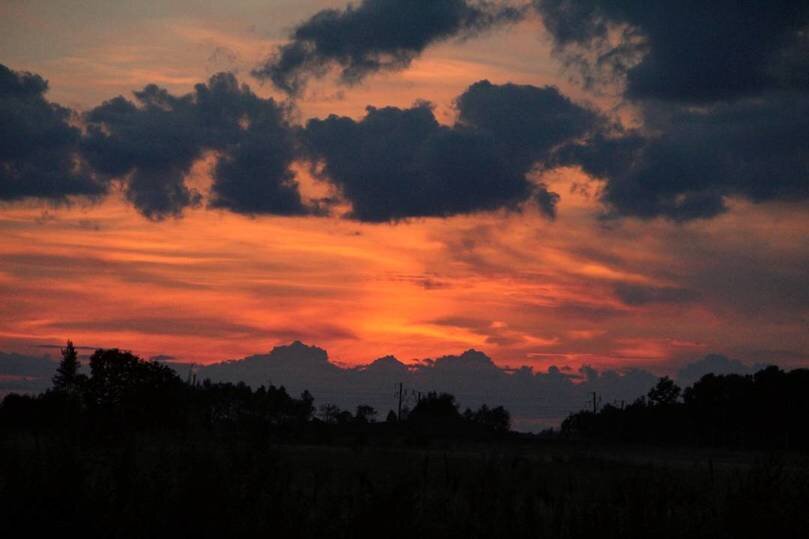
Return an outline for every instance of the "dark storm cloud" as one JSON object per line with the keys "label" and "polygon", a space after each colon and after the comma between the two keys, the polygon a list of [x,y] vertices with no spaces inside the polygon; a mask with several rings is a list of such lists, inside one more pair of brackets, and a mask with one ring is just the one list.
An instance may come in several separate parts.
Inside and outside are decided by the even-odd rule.
{"label": "dark storm cloud", "polygon": [[[529,170],[533,164],[546,162],[560,143],[576,139],[593,130],[604,122],[603,118],[590,109],[577,105],[552,86],[540,87],[513,84],[495,85],[485,80],[472,85],[457,100],[460,123],[492,134],[507,160],[520,169]],[[544,214],[555,218],[559,196],[545,189],[538,189],[532,198]]]}
{"label": "dark storm cloud", "polygon": [[270,80],[279,88],[291,94],[298,93],[310,76],[322,76],[331,67],[339,68],[341,81],[348,84],[355,83],[374,72],[406,68],[426,47],[433,43],[455,37],[468,37],[500,23],[516,21],[521,18],[524,10],[503,3],[484,0],[364,0],[358,5],[350,5],[343,10],[327,9],[319,12],[295,28],[288,43],[280,47],[276,54],[252,72],[256,77]]}
{"label": "dark storm cloud", "polygon": [[96,181],[81,162],[78,155],[78,144],[81,132],[69,123],[72,114],[70,110],[47,101],[44,96],[48,88],[47,82],[38,75],[24,72],[15,72],[0,63],[0,201],[11,201],[29,198],[42,198],[60,201],[71,195],[98,196],[105,192],[106,186]]}
{"label": "dark storm cloud", "polygon": [[491,133],[512,159],[531,163],[546,160],[550,152],[560,143],[578,138],[587,133],[603,121],[596,112],[574,103],[552,86],[541,87],[512,84],[495,85],[486,80],[473,83],[456,101],[460,123]]}
{"label": "dark storm cloud", "polygon": [[[583,67],[597,70],[606,66],[618,66],[618,71],[606,74],[626,76],[627,96],[634,99],[652,98],[688,102],[704,102],[751,96],[774,90],[809,89],[809,4],[803,0],[758,0],[743,2],[735,0],[697,1],[666,0],[651,2],[600,0],[533,0],[545,26],[564,55]],[[590,62],[581,63],[582,51],[595,53]],[[598,73],[585,73],[586,78],[597,77]],[[611,39],[610,33],[621,36],[619,40]]]}
{"label": "dark storm cloud", "polygon": [[344,117],[332,116],[324,120],[310,120],[306,126],[305,141],[314,159],[323,159],[325,175],[353,205],[351,217],[365,221],[387,221],[411,217],[442,216],[508,206],[514,207],[530,195],[531,187],[519,170],[514,170],[497,150],[492,137],[467,129],[455,129],[439,125],[428,105],[421,104],[409,109],[368,107],[366,116],[359,121]]}
{"label": "dark storm cloud", "polygon": [[211,206],[249,213],[307,214],[289,166],[294,158],[293,141],[285,110],[272,100],[259,98],[245,85],[240,86],[233,75],[222,73],[212,77],[207,84],[197,84],[193,93],[175,97],[154,84],[134,93],[137,104],[118,96],[86,113],[88,132],[83,143],[83,150],[89,161],[100,173],[126,180],[126,197],[146,216],[155,219],[182,215],[183,209],[201,203],[201,195],[186,184],[185,180],[194,162],[210,150],[216,150],[220,157],[213,173]]}
{"label": "dark storm cloud", "polygon": [[[210,153],[214,162],[208,206],[245,214],[305,215],[326,213],[327,205],[303,203],[291,165],[295,160],[307,160],[321,166],[323,179],[333,184],[353,207],[351,218],[375,222],[430,216],[440,217],[497,209],[516,210],[528,202],[549,218],[554,218],[559,196],[527,178],[532,169],[545,167],[561,145],[569,145],[600,129],[604,122],[600,115],[574,103],[553,88],[477,82],[456,100],[460,119],[454,126],[439,125],[428,102],[419,102],[411,108],[370,108],[362,120],[334,116],[309,121],[303,129],[289,123],[290,110],[271,99],[261,99],[232,75],[222,73],[195,87],[193,92],[177,96],[153,84],[134,92],[134,101],[118,96],[83,114],[84,133],[66,124],[67,111],[43,101],[44,81],[35,76],[15,77],[16,86],[8,85],[10,98],[31,100],[57,124],[39,122],[58,143],[59,156],[77,163],[71,170],[92,170],[85,178],[99,178],[94,188],[120,181],[126,197],[143,215],[154,220],[181,215],[185,209],[202,203],[202,195],[186,182],[193,165]],[[8,153],[23,155],[22,147],[50,148],[47,142],[34,140],[21,143],[8,136]],[[36,185],[29,187],[29,196],[58,196]],[[73,190],[73,194],[89,194],[93,191]],[[20,106],[8,108],[19,116]]]}
{"label": "dark storm cloud", "polygon": [[588,173],[607,180],[603,192],[603,199],[614,214],[647,218],[662,216],[678,221],[712,217],[726,210],[725,197],[738,196],[755,202],[780,201],[807,201],[809,195],[809,96],[787,93],[760,99],[715,104],[707,110],[648,105],[644,112],[647,134],[634,133],[595,137],[582,144],[572,145],[559,153],[562,162],[579,164]]}
{"label": "dark storm cloud", "polygon": [[498,86],[483,80],[471,86],[457,101],[459,120],[452,128],[438,123],[428,103],[418,103],[409,109],[368,107],[366,116],[358,121],[345,117],[331,116],[324,120],[310,120],[302,137],[312,159],[322,161],[324,177],[335,184],[353,207],[352,217],[366,221],[385,221],[424,216],[443,216],[502,208],[514,209],[529,199],[547,216],[553,217],[558,197],[543,186],[532,184],[525,175],[560,144],[584,135],[601,121],[596,114],[567,100],[555,88],[511,85]]}
{"label": "dark storm cloud", "polygon": [[[208,206],[246,214],[304,215],[326,213],[328,206],[304,203],[290,165],[299,158],[323,162],[323,178],[334,184],[353,207],[352,217],[366,221],[392,221],[409,217],[444,216],[503,208],[515,209],[528,202],[553,219],[559,196],[525,178],[529,172],[559,165],[579,165],[589,174],[606,180],[601,194],[610,216],[663,217],[678,221],[712,217],[726,210],[726,198],[736,196],[755,201],[806,201],[809,191],[809,95],[797,84],[753,97],[716,101],[696,107],[658,100],[635,101],[644,124],[628,132],[592,110],[573,103],[554,88],[477,82],[457,99],[458,121],[453,127],[440,125],[425,102],[409,109],[371,108],[361,121],[333,116],[309,122],[304,129],[290,125],[288,108],[259,97],[229,74],[218,74],[188,94],[176,96],[153,84],[136,93],[134,102],[118,96],[84,114],[85,134],[69,124],[71,111],[45,101],[46,82],[36,75],[15,73],[5,68],[0,71],[0,113],[3,117],[0,156],[0,201],[33,197],[60,200],[69,195],[101,196],[111,180],[121,181],[127,198],[143,215],[156,220],[181,214],[185,208],[203,203],[201,195],[185,182],[192,165],[211,151],[216,157]],[[781,59],[794,66],[798,60],[784,53]]]}
{"label": "dark storm cloud", "polygon": [[302,201],[297,182],[290,166],[297,156],[294,132],[286,119],[286,113],[269,99],[263,100],[251,94],[251,98],[255,103],[253,112],[242,118],[244,128],[237,142],[219,159],[213,172],[214,182],[212,186],[210,206],[245,214],[301,215],[316,212],[311,208],[307,207]]}
{"label": "dark storm cloud", "polygon": [[559,152],[560,162],[580,165],[590,174],[606,180],[602,198],[612,214],[649,218],[661,216],[677,221],[712,217],[726,210],[727,197],[741,197],[755,202],[809,200],[809,93],[809,3],[788,1],[770,2],[609,2],[605,0],[535,0],[535,5],[563,57],[591,71],[585,74],[586,80],[617,76],[624,84],[624,97],[638,106],[644,125],[633,133],[606,132]]}

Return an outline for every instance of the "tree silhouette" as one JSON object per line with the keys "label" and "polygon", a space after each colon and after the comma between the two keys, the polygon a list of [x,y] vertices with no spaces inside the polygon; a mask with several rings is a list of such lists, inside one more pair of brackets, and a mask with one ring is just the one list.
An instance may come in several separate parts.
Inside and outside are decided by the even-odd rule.
{"label": "tree silhouette", "polygon": [[670,405],[676,403],[679,398],[681,391],[680,387],[675,384],[668,376],[661,377],[657,384],[648,392],[647,397],[651,404],[656,406],[663,405]]}
{"label": "tree silhouette", "polygon": [[175,372],[168,366],[152,361],[146,361],[129,352],[116,349],[96,350],[90,359],[91,376],[85,398],[89,406],[97,416],[119,424],[130,422],[137,425],[154,425],[171,423],[179,417],[185,398],[186,386]]}
{"label": "tree silhouette", "polygon": [[337,405],[328,403],[320,406],[320,416],[323,421],[330,424],[346,424],[352,422],[353,417],[349,411],[343,410]]}
{"label": "tree silhouette", "polygon": [[355,421],[362,423],[372,423],[376,420],[377,412],[372,406],[367,405],[359,405],[356,410],[355,417]]}
{"label": "tree silhouette", "polygon": [[304,390],[301,395],[300,399],[299,410],[299,418],[304,421],[308,421],[312,416],[314,412],[314,397],[308,390]]}
{"label": "tree silhouette", "polygon": [[468,408],[464,413],[464,418],[468,420],[483,426],[493,431],[501,433],[508,432],[510,428],[511,417],[509,412],[501,406],[490,408],[484,404],[476,412]]}
{"label": "tree silhouette", "polygon": [[68,340],[65,348],[61,350],[62,358],[53,379],[53,388],[55,391],[72,392],[76,389],[77,376],[80,365],[77,352],[72,342]]}

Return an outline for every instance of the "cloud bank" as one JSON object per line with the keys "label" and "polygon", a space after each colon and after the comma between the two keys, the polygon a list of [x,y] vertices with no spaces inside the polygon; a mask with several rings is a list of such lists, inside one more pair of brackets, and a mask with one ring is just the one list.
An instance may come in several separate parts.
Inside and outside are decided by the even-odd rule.
{"label": "cloud bank", "polygon": [[[502,209],[515,210],[528,203],[550,218],[555,217],[558,195],[528,177],[533,168],[544,168],[558,146],[570,143],[597,129],[604,121],[597,113],[566,98],[556,88],[475,82],[457,99],[459,119],[453,126],[439,125],[428,102],[419,102],[409,109],[370,107],[362,120],[334,116],[311,120],[303,127],[291,123],[292,110],[269,98],[260,98],[231,74],[218,73],[186,95],[174,95],[154,84],[134,93],[134,101],[118,96],[80,115],[83,131],[66,123],[70,111],[44,101],[45,82],[39,77],[6,71],[17,86],[34,85],[24,96],[36,106],[25,108],[14,104],[14,125],[46,126],[53,143],[31,139],[21,146],[11,136],[4,139],[3,154],[9,163],[4,169],[14,173],[18,162],[32,169],[25,176],[2,178],[10,199],[51,198],[105,193],[114,182],[123,186],[126,199],[145,217],[154,220],[181,216],[187,208],[202,205],[249,215],[317,215],[327,211],[318,204],[304,201],[291,164],[300,161],[320,167],[318,178],[334,187],[353,210],[346,216],[361,221],[380,222],[419,217],[440,217]],[[210,154],[216,159],[211,171],[212,184],[207,200],[187,180],[193,165]],[[29,146],[59,155],[47,162],[54,171],[41,171],[40,161],[31,159]],[[43,123],[39,117],[44,114],[52,124]],[[87,171],[78,177],[75,170]]]}
{"label": "cloud bank", "polygon": [[[344,368],[331,362],[325,350],[296,341],[288,345],[278,346],[268,353],[204,366],[166,362],[185,378],[194,375],[200,380],[243,382],[255,387],[268,384],[283,385],[294,395],[308,389],[314,396],[316,405],[331,403],[350,410],[360,404],[370,404],[383,416],[398,407],[398,384],[403,384],[403,406],[413,408],[420,392],[443,391],[454,394],[462,406],[476,408],[483,404],[505,406],[511,413],[517,429],[535,431],[557,425],[569,414],[592,406],[592,393],[596,392],[601,404],[628,402],[646,394],[658,377],[645,369],[599,370],[586,366],[576,371],[551,365],[545,372],[537,372],[528,367],[506,369],[498,367],[482,352],[470,350],[458,355],[450,355],[406,365],[390,355],[358,367]],[[0,353],[0,394],[12,391],[44,391],[48,386],[57,363],[51,360]],[[681,367],[676,377],[679,384],[691,384],[705,374],[751,373],[754,369],[738,361],[714,353]]]}

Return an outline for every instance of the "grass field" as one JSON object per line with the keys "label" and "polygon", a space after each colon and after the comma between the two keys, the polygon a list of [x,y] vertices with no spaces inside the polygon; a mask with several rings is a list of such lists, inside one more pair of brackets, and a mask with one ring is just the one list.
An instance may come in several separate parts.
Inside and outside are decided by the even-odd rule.
{"label": "grass field", "polygon": [[550,441],[441,445],[426,447],[352,445],[282,445],[238,437],[140,436],[89,446],[54,435],[15,434],[2,440],[0,475],[0,515],[5,530],[28,534],[76,532],[86,537],[155,537],[155,533],[183,537],[560,537],[691,537],[808,537],[809,527],[809,467],[800,455],[675,450],[636,446],[599,446]]}

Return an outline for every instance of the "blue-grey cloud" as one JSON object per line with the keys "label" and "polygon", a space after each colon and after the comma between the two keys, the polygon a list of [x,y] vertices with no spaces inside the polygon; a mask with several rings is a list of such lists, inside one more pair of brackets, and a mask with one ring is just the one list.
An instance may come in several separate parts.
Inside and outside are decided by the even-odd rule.
{"label": "blue-grey cloud", "polygon": [[591,80],[603,75],[625,77],[627,96],[633,99],[658,99],[682,102],[707,102],[755,96],[774,90],[809,89],[809,4],[802,0],[752,1],[721,0],[709,2],[669,0],[642,2],[603,0],[533,0],[546,28],[564,56],[586,70],[585,78]]}
{"label": "blue-grey cloud", "polygon": [[340,81],[348,84],[355,83],[378,71],[404,69],[431,44],[447,39],[469,37],[500,23],[516,21],[522,17],[524,10],[504,3],[485,0],[363,0],[357,5],[349,5],[344,9],[328,9],[320,11],[294,29],[289,42],[279,48],[273,56],[252,72],[256,77],[270,80],[279,88],[291,94],[300,92],[309,77],[322,75],[333,67],[338,67]]}
{"label": "blue-grey cloud", "polygon": [[490,133],[510,159],[520,162],[522,167],[529,167],[534,163],[547,161],[552,151],[561,143],[576,139],[594,130],[606,121],[594,110],[575,103],[553,86],[541,87],[508,83],[499,85],[483,80],[471,85],[456,101],[460,124]]}
{"label": "blue-grey cloud", "polygon": [[259,97],[229,74],[218,74],[186,95],[174,95],[154,84],[134,93],[134,101],[117,96],[83,115],[84,133],[70,124],[71,112],[43,99],[47,84],[39,76],[0,69],[0,113],[4,117],[0,161],[0,200],[34,198],[60,200],[72,195],[102,197],[111,181],[122,182],[127,199],[144,215],[155,220],[181,215],[186,208],[203,203],[202,196],[185,182],[193,164],[210,151],[216,155],[208,206],[246,214],[304,215],[325,213],[325,208],[303,201],[291,164],[300,159],[323,163],[322,178],[333,184],[354,209],[350,217],[366,221],[393,221],[410,217],[443,216],[504,208],[516,210],[528,202],[553,219],[559,197],[542,185],[528,181],[529,172],[559,165],[577,165],[605,182],[601,197],[611,215],[647,218],[664,217],[677,221],[712,217],[726,210],[728,197],[742,197],[756,202],[809,200],[809,148],[802,142],[809,137],[809,94],[796,87],[753,97],[722,100],[695,107],[649,99],[636,102],[644,124],[628,131],[591,109],[572,102],[553,87],[475,82],[457,99],[458,121],[452,126],[440,125],[425,102],[409,108],[370,108],[362,120],[334,116],[313,120],[302,128],[292,124],[289,106]]}
{"label": "blue-grey cloud", "polygon": [[38,75],[25,72],[15,72],[0,63],[0,201],[14,201],[29,198],[38,198],[62,201],[72,195],[97,197],[106,192],[106,185],[96,180],[80,158],[78,146],[81,134],[80,130],[71,124],[72,111],[46,100],[47,82]]}
{"label": "blue-grey cloud", "polygon": [[369,107],[365,117],[358,121],[345,117],[332,116],[324,120],[312,120],[306,126],[305,139],[313,158],[323,160],[325,177],[336,185],[342,194],[352,205],[351,217],[365,221],[388,221],[412,217],[443,216],[504,207],[515,207],[531,195],[531,187],[519,170],[514,170],[498,151],[492,138],[469,129],[453,129],[439,124],[428,106],[422,104],[409,109]]}
{"label": "blue-grey cloud", "polygon": [[727,210],[728,197],[741,197],[758,203],[775,200],[805,202],[809,197],[809,130],[809,4],[801,1],[705,2],[616,2],[604,0],[534,0],[534,4],[562,57],[584,70],[585,81],[619,82],[625,98],[639,108],[643,126],[632,132],[604,132],[559,153],[560,163],[581,165],[588,173],[606,180],[603,198],[611,214],[644,218],[664,217],[677,221],[713,217]]}
{"label": "blue-grey cloud", "polygon": [[615,136],[600,135],[581,143],[574,144],[559,153],[560,162],[580,165],[588,173],[606,180],[602,198],[612,214],[644,218],[666,217],[676,221],[713,217],[727,210],[726,198],[736,196],[756,202],[779,201],[806,202],[809,198],[809,148],[804,141],[809,139],[809,95],[787,93],[712,105],[709,109],[694,109],[682,107],[648,106],[644,108],[645,127],[643,132],[620,133]]}
{"label": "blue-grey cloud", "polygon": [[258,97],[245,85],[240,85],[232,74],[221,73],[213,76],[207,84],[197,84],[193,93],[176,96],[153,84],[135,93],[136,103],[118,96],[89,111],[85,117],[89,131],[83,142],[84,154],[97,171],[108,176],[125,180],[127,197],[147,218],[156,219],[181,215],[185,208],[201,203],[201,194],[188,186],[185,180],[193,164],[208,150],[218,151],[219,160],[213,172],[211,206],[244,213],[306,214],[308,210],[302,202],[290,165],[295,156],[293,136],[287,118],[287,111],[273,100]]}
{"label": "blue-grey cloud", "polygon": [[[203,204],[203,196],[186,181],[193,165],[209,153],[213,154],[212,181],[207,206],[245,214],[301,215],[326,213],[327,207],[303,201],[291,164],[303,160],[324,164],[322,178],[332,183],[353,208],[350,217],[365,221],[393,221],[412,217],[445,216],[504,208],[512,211],[528,203],[553,219],[559,196],[526,177],[532,169],[546,166],[557,149],[597,130],[604,120],[599,114],[564,97],[556,88],[508,84],[496,85],[484,80],[472,85],[457,99],[459,118],[454,126],[439,125],[428,102],[420,102],[408,109],[371,107],[361,121],[336,116],[311,120],[303,127],[292,125],[290,107],[256,95],[231,74],[221,73],[198,85],[189,94],[175,95],[153,83],[134,93],[134,101],[119,96],[87,111],[83,116],[84,133],[66,124],[67,111],[43,101],[44,81],[31,74],[19,79],[17,93],[31,99],[58,124],[49,126],[62,158],[77,163],[71,170],[87,170],[83,177],[93,189],[73,189],[72,194],[102,193],[111,182],[122,183],[127,200],[146,217],[155,220],[181,216],[186,208]],[[26,196],[44,198],[58,195],[42,186],[30,183]],[[24,144],[46,152],[49,143],[33,138]],[[6,154],[23,155],[20,144],[12,142]]]}
{"label": "blue-grey cloud", "polygon": [[558,196],[541,185],[532,184],[526,176],[535,165],[542,166],[557,146],[575,140],[596,128],[601,122],[599,115],[570,101],[552,87],[501,85],[481,81],[472,85],[456,100],[460,119],[453,127],[438,124],[428,103],[417,103],[411,109],[369,107],[366,116],[358,121],[350,118],[333,116],[309,121],[302,136],[311,160],[323,162],[323,176],[337,186],[342,194],[352,205],[351,217],[366,221],[388,221],[411,217],[442,216],[503,208],[513,209],[530,200],[547,216],[553,217]]}

